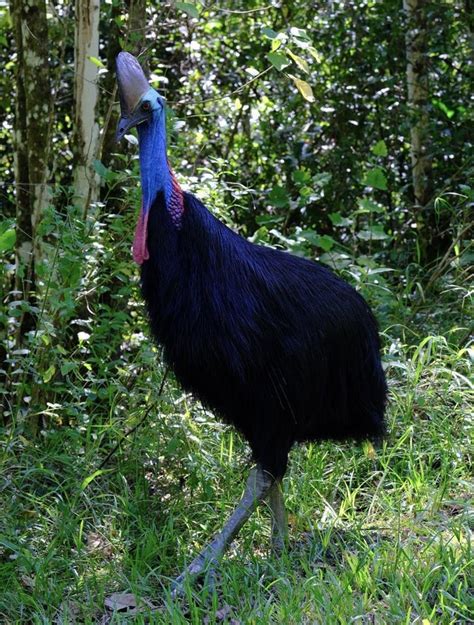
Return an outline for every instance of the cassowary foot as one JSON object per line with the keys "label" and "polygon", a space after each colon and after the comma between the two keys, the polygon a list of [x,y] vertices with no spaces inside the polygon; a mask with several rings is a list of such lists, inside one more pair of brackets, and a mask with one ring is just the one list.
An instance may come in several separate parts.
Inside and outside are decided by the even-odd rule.
{"label": "cassowary foot", "polygon": [[185,579],[193,579],[207,571],[213,581],[215,575],[215,571],[219,561],[226,549],[238,533],[240,529],[261,502],[267,497],[274,482],[273,478],[259,466],[250,471],[243,497],[223,528],[173,583],[172,592],[173,597],[183,594]]}
{"label": "cassowary foot", "polygon": [[271,531],[272,551],[276,556],[280,556],[286,549],[288,542],[288,521],[282,493],[280,481],[275,481],[271,487],[268,496],[268,501],[271,512]]}
{"label": "cassowary foot", "polygon": [[218,564],[218,560],[212,558],[206,559],[201,553],[172,583],[172,597],[175,598],[184,594],[185,584],[186,580],[192,581],[203,574],[206,574],[205,584],[209,591],[213,592],[215,585],[215,581]]}

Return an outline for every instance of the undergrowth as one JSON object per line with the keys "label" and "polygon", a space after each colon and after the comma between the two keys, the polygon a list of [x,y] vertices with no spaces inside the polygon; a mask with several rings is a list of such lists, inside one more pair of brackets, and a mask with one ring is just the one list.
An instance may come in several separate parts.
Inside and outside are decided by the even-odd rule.
{"label": "undergrowth", "polygon": [[[72,394],[71,404],[51,401],[48,427],[43,427],[36,441],[22,434],[20,422],[4,429],[1,441],[0,618],[5,623],[76,623],[121,622],[125,613],[104,610],[113,593],[131,593],[144,603],[132,622],[177,623],[467,623],[473,618],[472,487],[469,356],[465,341],[466,325],[449,323],[450,311],[445,311],[449,326],[436,333],[437,319],[416,311],[411,325],[383,325],[384,360],[390,387],[389,435],[380,447],[362,445],[311,444],[294,448],[284,486],[290,525],[290,549],[279,559],[269,553],[269,513],[264,507],[253,516],[222,563],[216,589],[197,584],[181,600],[170,597],[170,581],[220,526],[241,494],[250,462],[245,444],[232,429],[219,424],[214,417],[182,392],[170,375],[161,398],[156,396],[163,374],[158,354],[141,333],[144,323],[140,315],[126,318],[129,354],[103,377],[87,378],[88,370],[68,371],[63,382]],[[150,409],[147,420],[129,436],[124,436]],[[118,441],[122,443],[102,469],[100,464]],[[71,411],[76,397],[71,389],[85,397]]]}

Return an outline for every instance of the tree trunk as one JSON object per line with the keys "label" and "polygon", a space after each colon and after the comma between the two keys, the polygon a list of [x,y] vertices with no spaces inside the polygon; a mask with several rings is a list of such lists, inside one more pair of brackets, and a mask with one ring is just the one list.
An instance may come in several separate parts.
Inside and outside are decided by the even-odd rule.
{"label": "tree trunk", "polygon": [[74,146],[75,160],[74,181],[75,203],[85,217],[91,203],[97,199],[98,189],[98,177],[94,169],[94,161],[97,157],[98,127],[95,117],[96,106],[98,98],[98,67],[90,58],[98,59],[99,53],[99,28],[100,4],[99,0],[76,0],[75,9],[75,80],[74,84],[75,94],[75,129]]}
{"label": "tree trunk", "polygon": [[[121,15],[124,9],[123,5],[113,5],[111,12],[111,22],[108,30],[109,34],[107,53],[107,62],[108,72],[103,83],[105,92],[108,98],[104,112],[105,121],[101,139],[101,161],[107,167],[113,170],[123,167],[124,160],[116,157],[125,153],[128,148],[126,141],[117,142],[115,137],[119,114],[116,81],[115,62],[118,54],[122,48],[120,37],[127,42],[126,49],[137,55],[145,48],[145,36],[147,23],[146,12],[147,0],[131,0],[127,3],[128,15],[126,33],[121,32],[115,19]],[[119,213],[123,209],[124,201],[122,188],[113,181],[112,185],[104,184],[102,191],[102,198],[106,205],[106,209],[109,214]],[[119,282],[117,276],[110,272],[109,268],[105,267],[102,274],[110,277],[104,284],[100,297],[100,304],[114,310],[120,302],[113,295],[119,287]],[[113,230],[109,236],[114,237]]]}
{"label": "tree trunk", "polygon": [[47,187],[50,144],[49,130],[52,105],[48,58],[48,35],[45,0],[12,0],[10,6],[17,55],[16,70],[16,99],[14,140],[15,144],[16,214],[17,229],[16,248],[16,290],[20,298],[29,304],[20,321],[17,334],[17,343],[22,344],[25,333],[35,328],[35,319],[31,310],[35,302],[35,263],[38,259],[39,251],[39,242],[36,236],[36,227],[49,200]]}
{"label": "tree trunk", "polygon": [[[111,6],[111,22],[109,28],[109,39],[107,51],[107,59],[108,73],[104,81],[104,92],[109,95],[109,101],[107,109],[111,106],[110,115],[106,110],[106,125],[103,131],[101,158],[102,162],[105,166],[114,168],[116,164],[112,154],[124,152],[125,141],[118,145],[114,137],[119,117],[118,107],[113,105],[116,99],[115,59],[122,48],[120,42],[121,32],[115,20],[121,14],[122,8],[119,4]],[[146,8],[147,0],[131,0],[127,3],[128,13],[127,33],[123,37],[129,45],[127,49],[137,56],[145,49],[145,38],[147,23]],[[148,76],[147,68],[145,65],[144,70]],[[111,209],[115,208],[113,201]]]}
{"label": "tree trunk", "polygon": [[427,227],[430,220],[423,210],[431,200],[432,194],[432,161],[430,136],[428,64],[427,47],[427,0],[403,0],[408,22],[406,34],[407,79],[408,106],[411,114],[411,158],[413,193],[416,212],[416,221],[421,241],[424,247],[429,244],[430,233]]}

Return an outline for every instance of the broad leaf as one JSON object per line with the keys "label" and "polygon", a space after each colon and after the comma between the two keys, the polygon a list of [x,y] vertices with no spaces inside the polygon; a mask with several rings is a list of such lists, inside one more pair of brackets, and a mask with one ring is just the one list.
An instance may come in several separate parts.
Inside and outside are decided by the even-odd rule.
{"label": "broad leaf", "polygon": [[321,63],[323,59],[322,55],[312,46],[309,46],[307,49],[313,57],[318,63]]}
{"label": "broad leaf", "polygon": [[382,240],[389,239],[391,236],[384,232],[383,227],[379,225],[375,225],[371,227],[357,233],[357,237],[361,239],[366,241],[375,240]]}
{"label": "broad leaf", "polygon": [[0,235],[0,252],[7,251],[13,249],[15,244],[16,238],[16,231],[12,229],[8,229]]}
{"label": "broad leaf", "polygon": [[311,178],[311,174],[307,170],[301,169],[297,169],[292,172],[292,178],[295,183],[299,185],[307,184],[310,182]]}
{"label": "broad leaf", "polygon": [[295,85],[303,97],[309,102],[314,102],[315,100],[311,86],[305,81],[297,78],[290,74],[290,78],[294,81]]}
{"label": "broad leaf", "polygon": [[272,40],[271,49],[272,53],[273,52],[280,48],[283,42],[282,39],[278,38]]}
{"label": "broad leaf", "polygon": [[107,179],[109,172],[109,171],[103,164],[100,160],[96,159],[93,161],[93,165],[94,169],[99,176],[104,179]]}
{"label": "broad leaf", "polygon": [[372,148],[372,152],[377,156],[383,156],[383,157],[387,156],[388,152],[386,144],[384,140],[379,140]]}
{"label": "broad leaf", "polygon": [[267,53],[267,58],[275,68],[279,71],[281,71],[291,63],[285,55],[273,52]]}
{"label": "broad leaf", "polygon": [[312,177],[312,181],[315,186],[319,187],[323,187],[330,182],[332,178],[332,174],[328,172],[321,172],[316,174]]}
{"label": "broad leaf", "polygon": [[387,179],[385,174],[381,167],[376,167],[371,170],[367,172],[361,184],[382,190],[387,190]]}
{"label": "broad leaf", "polygon": [[185,2],[176,2],[175,4],[176,8],[184,12],[193,18],[198,18],[199,16],[199,12],[195,5]]}
{"label": "broad leaf", "polygon": [[290,28],[290,34],[294,37],[298,39],[306,41],[310,43],[311,43],[311,40],[307,34],[306,31],[295,27]]}
{"label": "broad leaf", "polygon": [[300,69],[307,73],[309,73],[309,66],[306,60],[295,54],[289,50],[287,50],[287,53],[292,59]]}
{"label": "broad leaf", "polygon": [[278,208],[285,208],[289,206],[289,196],[286,188],[276,185],[278,186],[273,187],[268,196],[270,203],[274,206]]}
{"label": "broad leaf", "polygon": [[283,215],[263,214],[265,215],[260,215],[255,218],[256,223],[260,226],[266,226],[270,227],[282,222],[286,219]]}
{"label": "broad leaf", "polygon": [[262,30],[262,34],[266,36],[266,37],[270,39],[274,39],[277,37],[278,33],[272,29],[268,27],[264,27]]}
{"label": "broad leaf", "polygon": [[326,252],[331,250],[335,244],[335,240],[328,235],[321,235],[317,234],[314,230],[309,229],[302,232],[300,236],[305,240],[311,244],[321,249]]}
{"label": "broad leaf", "polygon": [[43,374],[43,379],[44,383],[48,383],[53,377],[56,371],[55,365],[51,365]]}
{"label": "broad leaf", "polygon": [[359,210],[357,211],[360,213],[382,213],[386,210],[383,205],[369,198],[359,198],[358,201]]}
{"label": "broad leaf", "polygon": [[354,221],[346,217],[343,217],[340,212],[336,211],[338,212],[333,212],[328,214],[328,216],[333,226],[338,227],[348,227],[352,225],[353,222]]}

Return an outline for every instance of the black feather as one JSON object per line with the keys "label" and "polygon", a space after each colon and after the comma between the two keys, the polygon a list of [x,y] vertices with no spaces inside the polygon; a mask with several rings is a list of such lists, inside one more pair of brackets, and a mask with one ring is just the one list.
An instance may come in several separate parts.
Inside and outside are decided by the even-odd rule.
{"label": "black feather", "polygon": [[384,411],[387,389],[380,358],[377,324],[365,300],[348,284],[321,265],[284,252],[252,244],[232,231],[212,216],[202,203],[190,194],[184,193],[184,210],[179,228],[173,221],[161,190],[151,206],[148,225],[148,247],[150,258],[142,264],[142,288],[155,338],[164,348],[165,357],[182,385],[227,422],[233,424],[249,442],[255,460],[277,478],[285,473],[289,450],[296,441],[378,437],[384,433]]}

